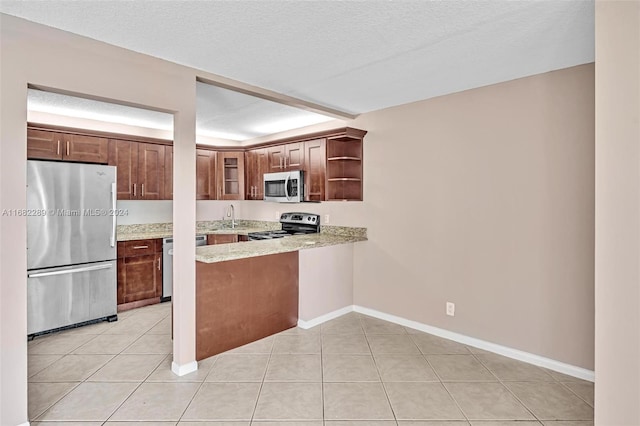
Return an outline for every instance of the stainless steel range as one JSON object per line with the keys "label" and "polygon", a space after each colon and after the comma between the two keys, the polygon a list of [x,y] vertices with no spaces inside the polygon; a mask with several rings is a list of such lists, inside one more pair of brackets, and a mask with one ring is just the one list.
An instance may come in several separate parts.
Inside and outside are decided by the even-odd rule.
{"label": "stainless steel range", "polygon": [[280,216],[281,230],[254,232],[248,234],[249,240],[260,240],[280,238],[292,235],[307,234],[316,233],[320,232],[320,216],[316,214],[293,212],[291,213],[284,213]]}

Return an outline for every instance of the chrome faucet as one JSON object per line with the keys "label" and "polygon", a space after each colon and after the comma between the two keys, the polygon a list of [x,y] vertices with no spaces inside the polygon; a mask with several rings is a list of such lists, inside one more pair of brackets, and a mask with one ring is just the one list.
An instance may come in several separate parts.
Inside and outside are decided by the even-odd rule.
{"label": "chrome faucet", "polygon": [[227,212],[227,217],[231,216],[231,228],[234,229],[236,225],[235,218],[235,209],[232,203],[230,206]]}

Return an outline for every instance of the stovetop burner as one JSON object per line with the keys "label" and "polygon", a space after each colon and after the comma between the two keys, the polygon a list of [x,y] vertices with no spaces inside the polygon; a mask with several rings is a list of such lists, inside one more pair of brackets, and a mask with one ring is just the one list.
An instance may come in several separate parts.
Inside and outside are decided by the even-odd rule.
{"label": "stovetop burner", "polygon": [[264,231],[250,233],[248,234],[249,240],[258,240],[282,238],[288,236],[314,233],[318,233],[320,230],[320,216],[315,214],[293,212],[295,213],[283,213],[280,218],[282,229],[278,230]]}

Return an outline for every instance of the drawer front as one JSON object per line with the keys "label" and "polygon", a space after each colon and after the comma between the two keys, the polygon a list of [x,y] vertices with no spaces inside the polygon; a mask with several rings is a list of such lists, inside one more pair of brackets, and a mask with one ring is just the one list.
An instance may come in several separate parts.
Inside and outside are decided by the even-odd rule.
{"label": "drawer front", "polygon": [[155,239],[147,239],[145,240],[134,240],[125,242],[125,257],[148,255],[154,254],[156,251],[155,243]]}

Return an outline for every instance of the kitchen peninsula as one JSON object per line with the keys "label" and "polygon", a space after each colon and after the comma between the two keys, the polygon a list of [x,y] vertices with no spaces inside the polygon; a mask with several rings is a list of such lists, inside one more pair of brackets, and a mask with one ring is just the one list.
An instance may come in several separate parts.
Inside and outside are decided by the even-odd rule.
{"label": "kitchen peninsula", "polygon": [[[312,320],[353,304],[353,243],[366,241],[366,229],[323,225],[320,233],[291,236],[287,238],[202,246],[196,248],[196,359],[200,360]],[[233,229],[225,227],[224,221],[198,222],[198,234],[234,234],[245,235],[256,230],[274,229],[278,222],[239,221],[239,226]],[[171,235],[171,224],[125,225],[119,228],[118,241],[128,241],[149,238],[161,238]]]}

